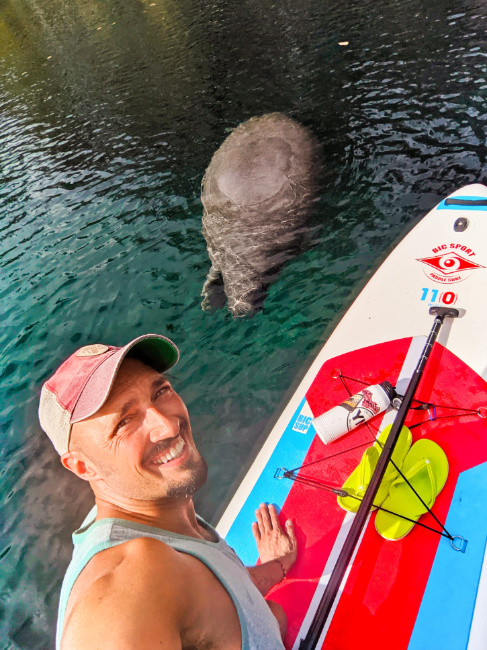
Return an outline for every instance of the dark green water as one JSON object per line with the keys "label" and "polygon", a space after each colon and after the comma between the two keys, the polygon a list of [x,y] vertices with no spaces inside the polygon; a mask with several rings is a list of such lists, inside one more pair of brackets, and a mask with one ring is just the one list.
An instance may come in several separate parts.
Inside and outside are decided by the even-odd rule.
{"label": "dark green water", "polygon": [[[326,329],[393,242],[442,197],[467,182],[485,182],[487,67],[487,8],[483,0],[375,0],[231,1],[39,0],[0,0],[0,290],[3,319],[0,334],[0,493],[2,504],[0,551],[0,648],[51,648],[60,583],[71,552],[70,535],[92,503],[86,488],[64,471],[36,421],[39,386],[72,350],[94,341],[121,344],[144,332],[168,333],[180,346],[183,358],[172,376],[189,407],[197,442],[211,465],[210,481],[197,500],[200,512],[214,522],[231,493],[237,477],[249,464],[277,406],[325,338]],[[312,223],[313,242],[285,267],[266,301],[264,311],[251,320],[234,321],[225,311],[208,314],[200,309],[200,293],[209,264],[201,228],[200,181],[213,152],[238,122],[271,111],[283,111],[311,128],[324,144],[327,171],[317,212]]]}

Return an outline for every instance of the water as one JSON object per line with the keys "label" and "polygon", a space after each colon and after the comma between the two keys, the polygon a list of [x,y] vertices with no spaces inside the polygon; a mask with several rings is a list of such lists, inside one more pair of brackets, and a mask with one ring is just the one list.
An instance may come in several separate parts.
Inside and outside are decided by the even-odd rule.
{"label": "water", "polygon": [[[464,184],[485,180],[487,57],[485,42],[487,11],[484,1],[392,0],[334,0],[211,2],[174,1],[4,0],[0,4],[0,291],[2,308],[0,402],[0,480],[2,507],[0,550],[0,639],[2,649],[52,647],[59,586],[71,553],[70,534],[92,503],[87,487],[64,471],[36,421],[39,386],[76,347],[95,342],[122,344],[144,332],[168,333],[182,349],[182,359],[172,376],[189,408],[198,444],[211,465],[210,481],[198,498],[198,511],[215,523],[238,478],[251,461],[283,397],[310,362],[332,323],[395,240],[445,195]],[[324,144],[327,169],[310,245],[285,268],[271,289],[263,312],[251,320],[234,320],[224,311],[208,314],[200,309],[200,293],[209,264],[201,228],[200,181],[211,156],[232,128],[248,117],[281,110],[310,127]]]}

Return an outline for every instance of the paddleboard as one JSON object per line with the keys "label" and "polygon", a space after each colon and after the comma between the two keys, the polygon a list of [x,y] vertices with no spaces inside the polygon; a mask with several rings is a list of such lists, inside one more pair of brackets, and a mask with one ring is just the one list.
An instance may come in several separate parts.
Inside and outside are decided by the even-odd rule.
{"label": "paddleboard", "polygon": [[[415,441],[425,438],[436,442],[445,452],[450,466],[447,481],[431,509],[455,542],[454,546],[430,513],[418,520],[438,532],[414,525],[409,535],[392,542],[381,537],[374,527],[375,511],[370,514],[316,647],[327,649],[428,650],[478,650],[487,646],[487,399],[487,187],[477,184],[460,188],[436,206],[407,235],[380,266],[330,336],[276,422],[216,528],[249,567],[259,560],[251,529],[255,510],[263,501],[277,505],[282,522],[289,518],[294,521],[299,547],[298,559],[286,579],[267,595],[282,605],[289,617],[285,648],[298,650],[306,636],[355,515],[340,508],[334,494],[320,487],[325,484],[340,487],[358,464],[367,445],[398,413],[393,407],[327,446],[315,432],[312,420],[345,400],[349,394],[386,380],[403,396],[420,358],[433,322],[430,306],[458,308],[460,317],[446,319],[432,350],[406,421]],[[284,477],[292,469],[299,480]]]}

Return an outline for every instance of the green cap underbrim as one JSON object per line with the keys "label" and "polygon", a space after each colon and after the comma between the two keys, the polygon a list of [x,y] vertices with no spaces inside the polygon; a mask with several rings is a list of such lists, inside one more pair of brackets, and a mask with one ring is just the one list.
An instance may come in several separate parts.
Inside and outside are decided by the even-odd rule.
{"label": "green cap underbrim", "polygon": [[145,339],[135,344],[126,355],[136,357],[159,372],[165,372],[175,365],[178,361],[180,356],[178,347],[168,339],[164,338],[155,337]]}

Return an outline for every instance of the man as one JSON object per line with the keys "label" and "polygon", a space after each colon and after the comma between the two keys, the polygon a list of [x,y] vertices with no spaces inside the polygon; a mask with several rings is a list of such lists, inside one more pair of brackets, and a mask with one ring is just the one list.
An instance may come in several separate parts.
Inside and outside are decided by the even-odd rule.
{"label": "man", "polygon": [[61,457],[62,464],[80,478],[91,483],[96,505],[74,536],[74,554],[63,583],[58,616],[57,647],[63,650],[210,649],[282,650],[282,637],[286,618],[277,603],[266,602],[262,596],[284,578],[296,559],[296,541],[291,521],[282,530],[274,507],[263,504],[257,509],[253,531],[262,564],[248,570],[210,525],[195,514],[192,496],[206,482],[207,466],[194,444],[187,409],[163,373],[179,361],[179,351],[172,341],[160,335],[145,335],[120,348],[98,344],[83,347],[66,360],[42,388],[39,411],[40,422]]}

